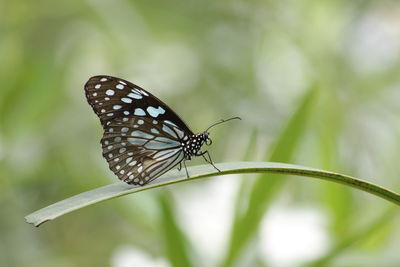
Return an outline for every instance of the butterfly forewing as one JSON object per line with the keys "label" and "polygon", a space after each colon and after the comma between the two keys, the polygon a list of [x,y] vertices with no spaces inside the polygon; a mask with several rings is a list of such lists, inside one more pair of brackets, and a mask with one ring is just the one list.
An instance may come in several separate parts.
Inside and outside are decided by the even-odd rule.
{"label": "butterfly forewing", "polygon": [[110,76],[100,76],[91,77],[85,85],[85,89],[87,100],[101,120],[103,127],[110,121],[116,118],[129,117],[127,116],[152,117],[161,121],[168,121],[172,122],[185,132],[188,133],[193,134],[188,127],[179,116],[164,103],[149,92],[138,86],[128,81],[118,78]]}
{"label": "butterfly forewing", "polygon": [[186,125],[167,105],[145,90],[125,80],[109,76],[96,76],[89,79],[85,86],[86,97],[89,103],[99,117],[104,129],[104,134],[102,139],[103,155],[106,159],[111,170],[122,180],[128,183],[143,185],[153,180],[170,169],[183,160],[184,156],[181,145],[183,140],[187,140],[193,134]]}

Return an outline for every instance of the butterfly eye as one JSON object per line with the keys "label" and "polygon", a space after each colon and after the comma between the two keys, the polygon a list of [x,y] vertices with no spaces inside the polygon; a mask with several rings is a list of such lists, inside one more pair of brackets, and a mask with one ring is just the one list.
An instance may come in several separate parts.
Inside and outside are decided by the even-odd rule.
{"label": "butterfly eye", "polygon": [[206,145],[210,146],[212,143],[212,142],[211,138],[207,137],[206,142],[205,140]]}

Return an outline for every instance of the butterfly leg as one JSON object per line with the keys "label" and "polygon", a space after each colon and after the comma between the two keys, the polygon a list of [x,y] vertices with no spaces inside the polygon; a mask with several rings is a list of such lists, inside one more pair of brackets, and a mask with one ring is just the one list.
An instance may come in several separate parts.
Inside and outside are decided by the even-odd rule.
{"label": "butterfly leg", "polygon": [[[220,172],[222,171],[218,169],[214,164],[208,151],[203,151],[205,152],[201,152],[199,156],[201,155],[205,160],[207,162],[213,166],[218,172]],[[209,156],[208,157],[208,159],[207,159],[205,155]]]}
{"label": "butterfly leg", "polygon": [[181,171],[182,167],[182,163],[180,161],[179,165],[178,169],[177,167],[178,171]]}
{"label": "butterfly leg", "polygon": [[188,179],[189,177],[189,175],[187,170],[186,163],[185,164],[186,160],[183,160],[183,163],[186,171],[187,177]]}

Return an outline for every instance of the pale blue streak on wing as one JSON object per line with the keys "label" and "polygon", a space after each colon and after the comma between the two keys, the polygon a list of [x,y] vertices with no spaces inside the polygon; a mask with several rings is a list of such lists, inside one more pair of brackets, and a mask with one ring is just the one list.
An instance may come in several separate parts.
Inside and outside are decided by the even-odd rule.
{"label": "pale blue streak on wing", "polygon": [[140,146],[147,142],[149,140],[138,138],[127,138],[128,142],[132,144],[132,145],[136,145]]}
{"label": "pale blue streak on wing", "polygon": [[149,149],[153,149],[158,150],[176,147],[178,147],[180,146],[180,142],[174,141],[174,140],[162,137],[157,137],[157,138],[148,142],[145,146],[145,148]]}
{"label": "pale blue streak on wing", "polygon": [[176,134],[171,128],[164,124],[162,128],[163,131],[176,139],[179,137],[176,135]]}
{"label": "pale blue streak on wing", "polygon": [[134,130],[131,134],[131,136],[132,136],[148,139],[152,139],[154,136],[145,132],[137,130],[135,132]]}
{"label": "pale blue streak on wing", "polygon": [[[147,169],[147,173],[148,172],[150,177],[149,181],[153,180],[159,176],[163,174],[172,168],[176,165],[183,160],[184,156],[182,152],[180,151],[175,154],[166,160],[164,161],[160,161],[155,163]],[[150,171],[153,170],[152,172]]]}
{"label": "pale blue streak on wing", "polygon": [[163,160],[171,156],[175,153],[179,151],[180,150],[181,150],[180,148],[176,148],[176,149],[167,150],[159,151],[158,152],[154,154],[153,158],[158,161]]}

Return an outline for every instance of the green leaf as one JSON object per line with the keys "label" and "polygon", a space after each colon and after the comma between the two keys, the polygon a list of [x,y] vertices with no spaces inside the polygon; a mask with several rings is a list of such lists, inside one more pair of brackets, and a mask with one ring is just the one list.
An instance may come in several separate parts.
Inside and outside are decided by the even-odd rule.
{"label": "green leaf", "polygon": [[[283,184],[284,180],[282,176],[267,174],[262,174],[256,182],[252,186],[249,191],[248,200],[248,205],[244,206],[244,210],[236,210],[232,229],[230,245],[225,259],[224,266],[230,266],[236,260],[247,243],[256,232],[269,204],[273,198],[279,191]],[[297,147],[305,131],[310,112],[315,95],[317,91],[316,86],[307,91],[293,115],[275,143],[270,154],[266,160],[271,161],[290,162]],[[235,206],[240,207],[240,205]]]}
{"label": "green leaf", "polygon": [[[35,212],[25,217],[26,221],[36,226],[38,226],[45,222],[56,218],[75,210],[103,201],[115,198],[121,196],[168,185],[184,182],[189,182],[193,180],[214,176],[231,174],[258,173],[269,173],[293,175],[308,177],[317,178],[343,184],[365,191],[392,202],[400,206],[400,195],[377,185],[349,176],[332,172],[306,167],[282,163],[264,162],[231,162],[229,163],[221,163],[216,165],[222,172],[218,172],[211,165],[201,165],[188,168],[189,174],[192,176],[188,179],[184,171],[173,170],[165,174],[150,184],[143,186],[133,186],[120,182],[82,193],[56,203]],[[267,175],[264,179],[268,179]]]}
{"label": "green leaf", "polygon": [[172,200],[169,192],[163,191],[160,196],[161,212],[162,217],[160,221],[162,223],[161,227],[163,231],[165,242],[165,248],[170,262],[172,266],[179,267],[189,267],[194,265],[190,261],[188,245],[188,241],[185,236],[177,222],[175,218],[176,218],[173,208]]}

